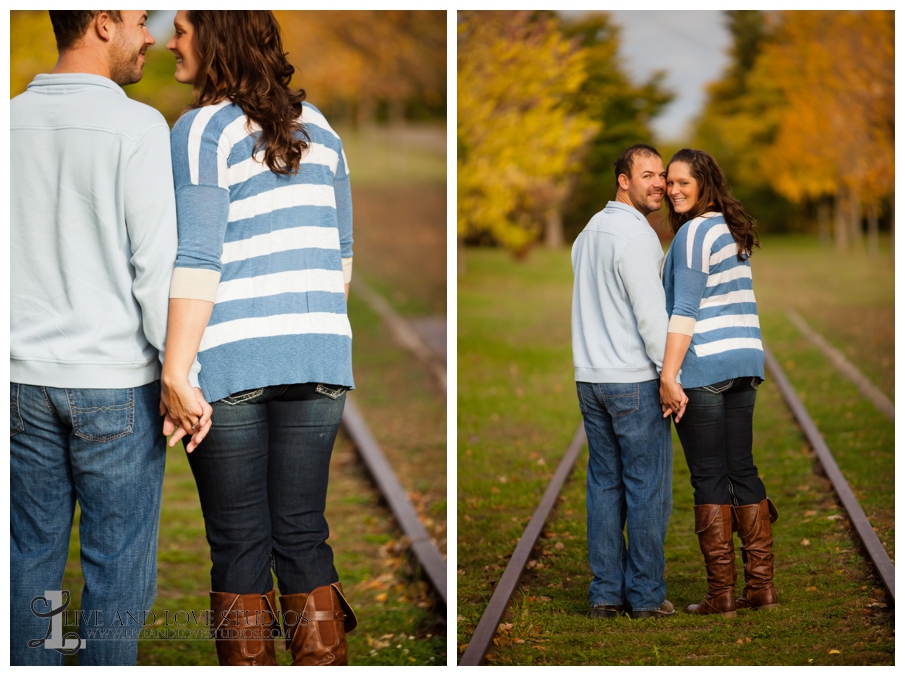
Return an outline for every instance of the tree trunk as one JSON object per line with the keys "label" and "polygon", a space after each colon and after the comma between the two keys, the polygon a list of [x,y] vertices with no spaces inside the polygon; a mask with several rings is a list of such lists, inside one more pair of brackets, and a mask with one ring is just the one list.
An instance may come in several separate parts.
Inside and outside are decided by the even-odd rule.
{"label": "tree trunk", "polygon": [[868,205],[867,210],[867,222],[868,226],[867,235],[867,244],[868,252],[871,258],[877,258],[879,254],[879,230],[877,208],[875,201],[871,201]]}
{"label": "tree trunk", "polygon": [[457,269],[459,277],[466,275],[466,249],[464,241],[461,237],[457,237]]}
{"label": "tree trunk", "polygon": [[844,252],[848,250],[848,236],[849,232],[846,215],[847,207],[847,189],[841,186],[834,199],[834,224],[835,246],[836,250],[840,252]]}
{"label": "tree trunk", "polygon": [[547,209],[545,215],[546,224],[545,231],[545,244],[546,248],[555,250],[562,248],[564,241],[562,218],[561,210],[559,203]]}
{"label": "tree trunk", "polygon": [[850,242],[854,250],[859,251],[863,250],[863,240],[862,213],[860,195],[857,190],[853,190],[851,194],[849,214]]}
{"label": "tree trunk", "polygon": [[818,237],[820,243],[826,245],[831,242],[830,223],[830,204],[827,197],[821,197],[818,202],[817,209]]}
{"label": "tree trunk", "polygon": [[890,194],[890,257],[895,259],[894,237],[895,233],[895,194],[894,191]]}

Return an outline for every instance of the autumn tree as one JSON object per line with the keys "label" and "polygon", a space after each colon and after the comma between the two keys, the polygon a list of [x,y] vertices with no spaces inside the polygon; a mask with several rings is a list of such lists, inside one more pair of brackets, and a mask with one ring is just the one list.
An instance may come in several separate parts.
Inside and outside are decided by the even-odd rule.
{"label": "autumn tree", "polygon": [[[733,12],[728,14],[735,41],[732,63],[722,79],[710,87],[707,109],[699,122],[697,141],[721,160],[731,180],[735,178],[747,191],[776,192],[794,205],[816,207],[820,233],[828,238],[831,206],[834,212],[834,237],[839,250],[861,242],[862,215],[867,212],[871,246],[875,250],[878,215],[881,204],[892,192],[894,169],[894,15],[887,11],[789,11],[785,12]],[[761,202],[750,206],[756,214]]]}
{"label": "autumn tree", "polygon": [[894,19],[891,11],[816,11],[782,13],[775,37],[764,49],[754,75],[760,86],[773,88],[781,94],[784,104],[779,107],[775,140],[761,158],[762,171],[771,171],[775,188],[795,202],[831,196],[835,201],[835,236],[838,249],[860,244],[863,207],[874,214],[882,200],[892,192],[894,172]]}
{"label": "autumn tree", "polygon": [[586,80],[588,52],[561,34],[556,16],[526,12],[460,12],[458,28],[458,236],[478,239],[486,237],[516,253],[523,253],[541,235],[545,223],[556,217],[569,190],[568,178],[576,171],[581,154],[599,125],[582,111],[575,111],[570,104]]}

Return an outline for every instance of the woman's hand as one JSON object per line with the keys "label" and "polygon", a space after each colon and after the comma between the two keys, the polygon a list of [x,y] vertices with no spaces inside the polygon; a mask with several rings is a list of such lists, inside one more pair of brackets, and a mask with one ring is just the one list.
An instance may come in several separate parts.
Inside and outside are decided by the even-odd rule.
{"label": "woman's hand", "polygon": [[661,406],[664,418],[674,413],[676,414],[675,422],[678,423],[681,419],[688,401],[688,398],[680,384],[673,378],[661,377],[660,384],[660,392]]}
{"label": "woman's hand", "polygon": [[164,378],[161,382],[161,411],[166,413],[163,429],[164,434],[171,437],[168,444],[171,448],[185,436],[192,436],[186,448],[186,452],[191,452],[202,441],[210,427],[212,408],[205,400],[199,388],[192,388],[187,379],[174,381]]}
{"label": "woman's hand", "polygon": [[170,447],[174,446],[179,440],[186,436],[191,436],[189,441],[185,446],[186,453],[191,453],[201,442],[206,436],[211,427],[212,423],[211,417],[212,413],[212,408],[209,403],[205,400],[201,391],[199,388],[194,388],[198,403],[202,406],[203,412],[197,427],[196,431],[186,430],[181,426],[177,427],[168,414],[166,415],[164,425],[164,434],[169,437],[172,433],[169,443]]}

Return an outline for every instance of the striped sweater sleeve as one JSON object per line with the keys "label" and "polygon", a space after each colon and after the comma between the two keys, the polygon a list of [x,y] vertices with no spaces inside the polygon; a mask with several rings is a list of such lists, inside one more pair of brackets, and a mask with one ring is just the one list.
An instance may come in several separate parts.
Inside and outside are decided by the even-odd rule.
{"label": "striped sweater sleeve", "polygon": [[222,267],[221,256],[229,215],[229,195],[227,171],[228,148],[224,149],[221,144],[222,135],[218,132],[217,113],[223,110],[221,106],[211,106],[191,111],[178,121],[171,134],[171,147],[176,198],[179,244],[169,296],[215,302]]}
{"label": "striped sweater sleeve", "polygon": [[706,289],[709,272],[709,250],[700,220],[696,219],[679,230],[672,245],[674,261],[673,268],[675,297],[672,315],[669,322],[668,332],[693,336],[699,308]]}

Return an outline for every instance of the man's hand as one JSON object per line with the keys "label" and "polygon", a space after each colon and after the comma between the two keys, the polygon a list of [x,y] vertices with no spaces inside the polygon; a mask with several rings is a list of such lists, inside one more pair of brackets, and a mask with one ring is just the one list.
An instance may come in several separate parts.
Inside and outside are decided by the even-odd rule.
{"label": "man's hand", "polygon": [[680,384],[674,379],[661,377],[660,388],[661,410],[662,408],[664,418],[674,413],[676,414],[675,422],[678,424],[684,414],[685,408],[688,402],[688,398]]}

